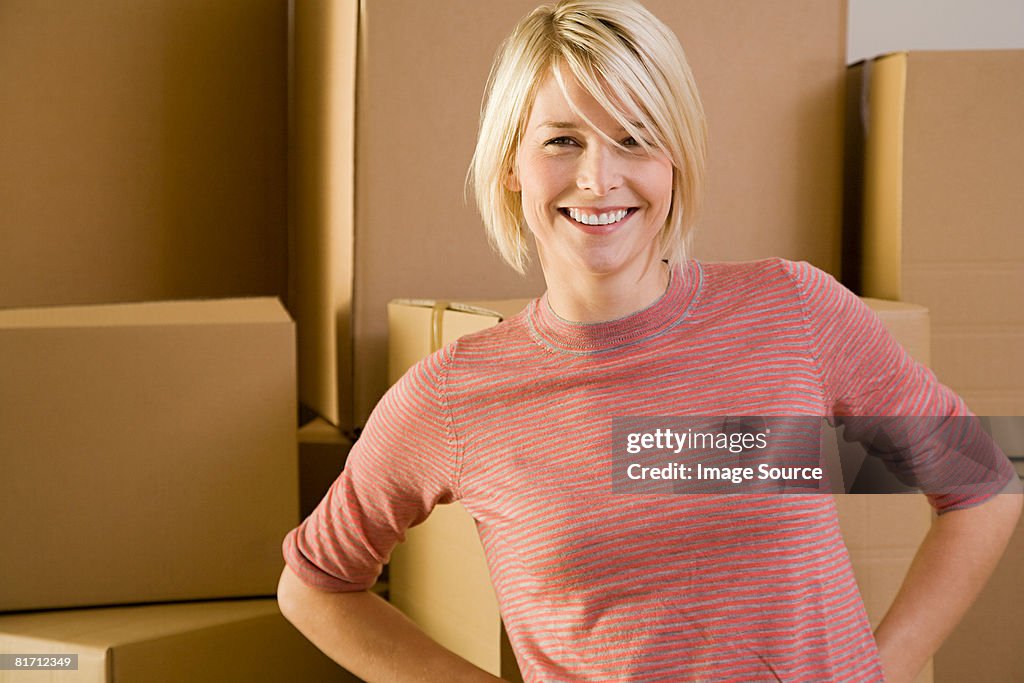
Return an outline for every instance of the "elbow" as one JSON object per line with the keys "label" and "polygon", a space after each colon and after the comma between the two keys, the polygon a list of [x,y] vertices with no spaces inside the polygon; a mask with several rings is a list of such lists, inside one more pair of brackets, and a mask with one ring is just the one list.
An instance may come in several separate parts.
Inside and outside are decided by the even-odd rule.
{"label": "elbow", "polygon": [[291,569],[286,565],[283,570],[278,584],[276,596],[279,609],[283,616],[290,622],[294,624],[296,616],[300,610],[299,605],[301,588],[302,588],[301,582]]}

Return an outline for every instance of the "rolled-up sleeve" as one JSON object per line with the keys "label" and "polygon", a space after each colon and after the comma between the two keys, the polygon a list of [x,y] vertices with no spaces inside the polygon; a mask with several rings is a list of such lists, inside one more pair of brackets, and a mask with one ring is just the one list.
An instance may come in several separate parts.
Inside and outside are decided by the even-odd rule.
{"label": "rolled-up sleeve", "polygon": [[425,520],[435,505],[449,503],[457,499],[458,442],[444,395],[448,364],[455,352],[454,344],[415,365],[378,403],[351,452],[344,469],[313,513],[286,536],[283,545],[284,561],[303,582],[323,590],[335,592],[364,590],[373,585],[396,544],[403,540],[407,529]]}
{"label": "rolled-up sleeve", "polygon": [[876,315],[858,298],[829,275],[804,262],[786,264],[800,291],[811,348],[820,373],[825,404],[846,428],[903,481],[921,489],[939,514],[981,503],[1010,486],[1018,478],[1012,464],[982,428],[959,395],[940,382],[931,370],[916,362],[891,335]]}

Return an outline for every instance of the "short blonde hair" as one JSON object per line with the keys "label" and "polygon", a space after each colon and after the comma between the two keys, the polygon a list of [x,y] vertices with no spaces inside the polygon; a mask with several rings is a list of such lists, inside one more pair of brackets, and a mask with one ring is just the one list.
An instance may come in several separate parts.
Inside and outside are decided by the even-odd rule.
{"label": "short blonde hair", "polygon": [[477,143],[467,180],[472,189],[492,245],[513,268],[523,274],[529,261],[520,194],[507,188],[506,181],[514,172],[519,147],[539,85],[552,74],[565,94],[565,85],[559,72],[562,66],[645,148],[653,147],[666,155],[673,163],[673,195],[669,213],[659,238],[662,255],[674,265],[683,263],[689,255],[691,237],[702,202],[707,151],[707,133],[703,108],[685,54],[674,33],[644,7],[632,0],[565,0],[537,8],[523,18],[499,48],[486,85]]}

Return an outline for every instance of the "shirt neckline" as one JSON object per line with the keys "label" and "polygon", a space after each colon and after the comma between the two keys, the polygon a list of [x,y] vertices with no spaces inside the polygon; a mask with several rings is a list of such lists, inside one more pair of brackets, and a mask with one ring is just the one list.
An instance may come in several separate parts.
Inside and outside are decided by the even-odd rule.
{"label": "shirt neckline", "polygon": [[669,283],[664,293],[647,307],[617,319],[592,323],[573,322],[560,317],[550,307],[546,293],[532,303],[528,318],[534,335],[543,343],[555,349],[572,353],[591,353],[619,348],[659,334],[681,322],[687,315],[698,295],[703,283],[703,270],[699,262],[691,260],[681,267],[675,267],[670,272]]}

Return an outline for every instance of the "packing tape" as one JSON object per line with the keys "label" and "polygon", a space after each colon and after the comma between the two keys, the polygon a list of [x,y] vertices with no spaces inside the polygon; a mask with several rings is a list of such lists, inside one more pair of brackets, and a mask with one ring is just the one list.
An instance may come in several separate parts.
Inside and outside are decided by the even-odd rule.
{"label": "packing tape", "polygon": [[443,344],[443,324],[444,312],[448,309],[450,301],[436,301],[432,307],[431,322],[431,330],[430,351],[433,353],[441,349]]}

